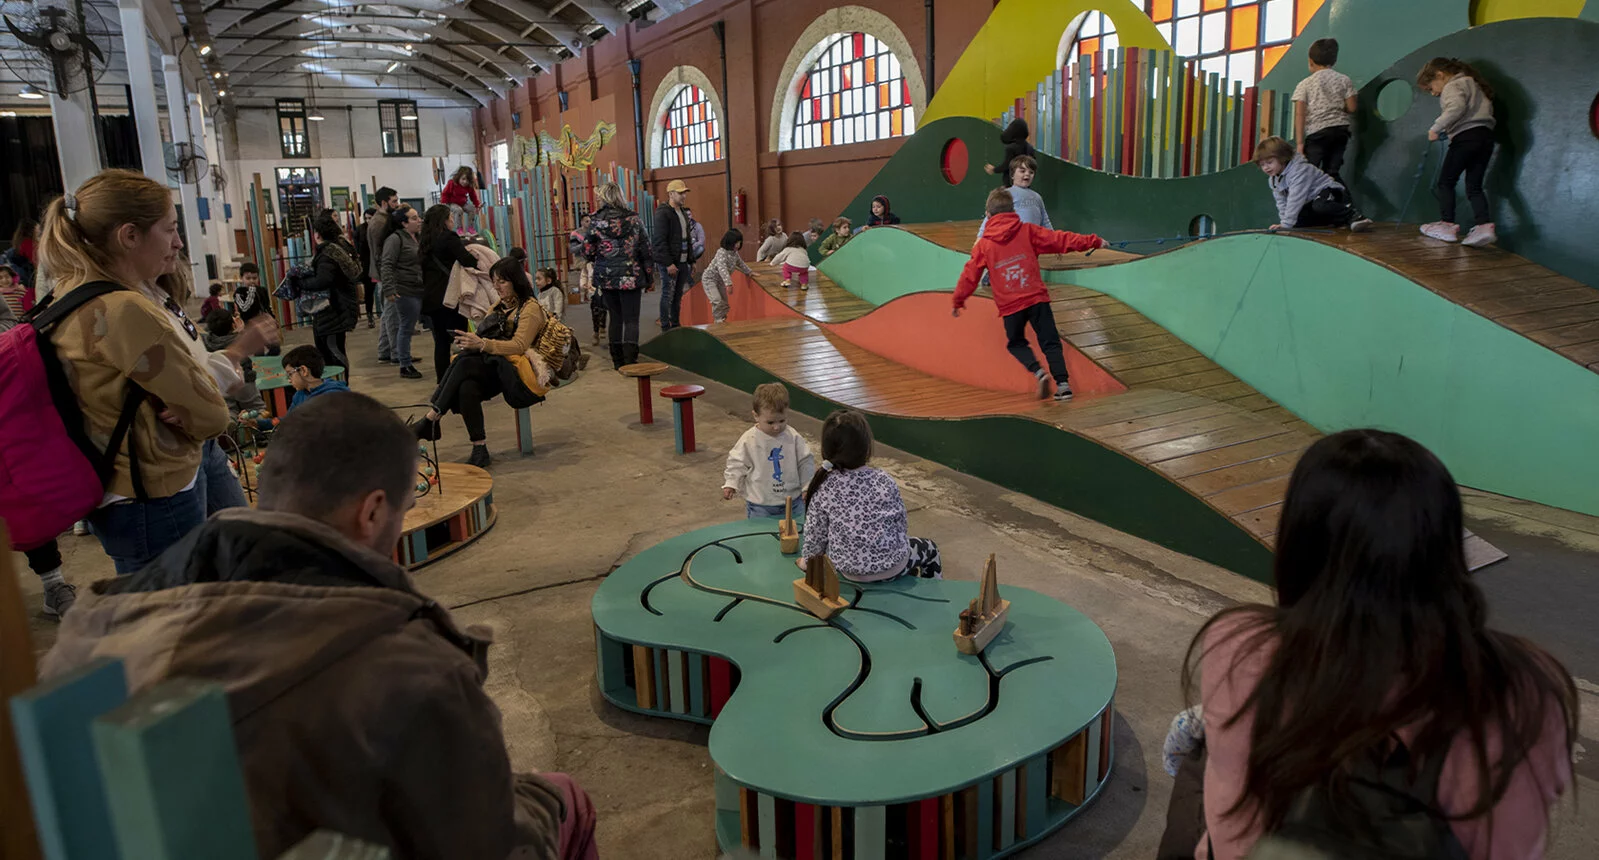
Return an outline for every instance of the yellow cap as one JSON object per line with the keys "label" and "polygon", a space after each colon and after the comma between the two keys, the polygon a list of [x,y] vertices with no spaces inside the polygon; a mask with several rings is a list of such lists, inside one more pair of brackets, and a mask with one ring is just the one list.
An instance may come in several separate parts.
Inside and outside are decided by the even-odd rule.
{"label": "yellow cap", "polygon": [[674,192],[687,193],[689,189],[686,183],[681,180],[671,180],[666,188],[668,192]]}

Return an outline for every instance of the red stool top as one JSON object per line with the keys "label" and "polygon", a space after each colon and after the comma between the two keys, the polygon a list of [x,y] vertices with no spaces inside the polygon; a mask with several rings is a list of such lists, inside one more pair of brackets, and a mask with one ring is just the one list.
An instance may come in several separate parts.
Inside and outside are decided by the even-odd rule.
{"label": "red stool top", "polygon": [[675,401],[695,398],[705,393],[705,389],[701,385],[689,384],[674,385],[662,387],[659,392],[660,396],[671,399]]}

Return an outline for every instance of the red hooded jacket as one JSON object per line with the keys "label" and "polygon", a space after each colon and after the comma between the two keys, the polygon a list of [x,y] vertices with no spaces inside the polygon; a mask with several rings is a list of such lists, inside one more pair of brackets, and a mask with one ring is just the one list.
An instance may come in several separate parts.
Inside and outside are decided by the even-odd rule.
{"label": "red hooded jacket", "polygon": [[1051,299],[1038,266],[1038,255],[1068,253],[1104,247],[1106,243],[1096,235],[1056,231],[1023,222],[1013,213],[1003,213],[988,218],[988,223],[963,270],[953,301],[955,310],[963,308],[966,299],[975,292],[982,272],[985,268],[989,271],[993,296],[1001,316],[1007,316]]}

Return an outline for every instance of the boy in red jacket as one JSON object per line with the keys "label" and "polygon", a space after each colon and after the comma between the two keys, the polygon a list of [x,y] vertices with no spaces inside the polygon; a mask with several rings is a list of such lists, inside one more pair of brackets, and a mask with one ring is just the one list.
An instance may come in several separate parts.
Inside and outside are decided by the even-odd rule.
{"label": "boy in red jacket", "polygon": [[[1072,399],[1061,341],[1053,317],[1048,290],[1040,271],[1037,256],[1090,250],[1105,247],[1107,243],[1098,236],[1051,230],[1022,222],[1015,213],[1012,195],[1006,188],[993,190],[986,201],[987,225],[964,268],[953,299],[954,313],[957,317],[967,298],[975,292],[983,269],[989,270],[993,297],[1004,322],[1008,351],[1037,377],[1039,399],[1049,398],[1051,374],[1055,382],[1054,400],[1063,401]],[[1050,375],[1046,375],[1026,338],[1026,326],[1031,325],[1048,363]]]}

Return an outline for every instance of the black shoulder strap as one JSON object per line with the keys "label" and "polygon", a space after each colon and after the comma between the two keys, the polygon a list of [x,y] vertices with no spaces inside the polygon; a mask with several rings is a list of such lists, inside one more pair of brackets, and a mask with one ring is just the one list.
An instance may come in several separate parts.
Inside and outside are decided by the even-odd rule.
{"label": "black shoulder strap", "polygon": [[110,293],[127,289],[126,287],[111,281],[96,281],[83,284],[62,295],[52,293],[48,304],[31,318],[33,327],[42,333],[57,323],[63,318],[88,302]]}

